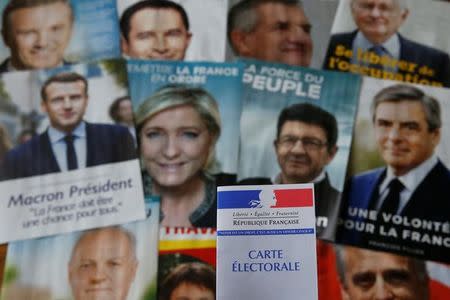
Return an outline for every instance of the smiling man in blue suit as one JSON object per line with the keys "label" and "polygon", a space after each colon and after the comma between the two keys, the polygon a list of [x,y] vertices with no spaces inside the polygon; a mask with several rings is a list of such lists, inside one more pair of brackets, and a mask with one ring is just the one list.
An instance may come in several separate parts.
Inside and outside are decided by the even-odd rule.
{"label": "smiling man in blue suit", "polygon": [[76,73],[60,73],[49,78],[43,85],[41,89],[41,109],[47,113],[50,125],[45,132],[35,137],[26,143],[13,149],[6,154],[1,171],[3,179],[12,179],[58,172],[116,162],[124,161],[136,158],[136,152],[131,135],[125,127],[116,125],[90,123],[83,120],[88,103],[88,82],[84,77]]}

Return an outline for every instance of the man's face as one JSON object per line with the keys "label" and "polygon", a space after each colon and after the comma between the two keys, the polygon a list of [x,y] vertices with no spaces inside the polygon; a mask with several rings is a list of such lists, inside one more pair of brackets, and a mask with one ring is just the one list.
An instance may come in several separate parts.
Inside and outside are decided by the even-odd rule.
{"label": "man's face", "polygon": [[75,300],[125,300],[131,284],[134,279],[137,267],[137,262],[135,257],[128,237],[123,233],[119,231],[110,229],[105,229],[85,235],[78,244],[69,265],[69,280],[73,295]]}
{"label": "man's face", "polygon": [[183,60],[191,39],[191,33],[187,31],[183,23],[181,15],[174,9],[160,9],[146,8],[135,13],[131,18],[128,40],[122,37],[122,50],[128,57],[143,59],[176,60]]}
{"label": "man's face", "polygon": [[170,300],[214,300],[215,296],[214,292],[204,287],[189,283],[183,282],[174,289],[170,296]]}
{"label": "man's face", "polygon": [[128,99],[124,100],[122,100],[119,104],[118,112],[120,120],[123,122],[127,124],[132,124],[133,122],[133,117],[132,104],[130,100]]}
{"label": "man's face", "polygon": [[27,69],[50,68],[55,67],[62,64],[64,52],[70,40],[72,29],[72,15],[71,8],[66,4],[57,2],[55,3],[26,8],[22,8],[12,12],[9,19],[10,31],[7,35],[9,37],[5,42],[11,51],[11,61],[13,66],[17,69]]}
{"label": "man's face", "polygon": [[338,148],[334,147],[329,151],[326,145],[327,141],[325,131],[319,126],[298,121],[286,121],[282,127],[277,141],[275,141],[275,148],[278,162],[280,166],[282,183],[305,183],[310,182],[316,178],[322,171],[325,166],[332,160]]}
{"label": "man's face", "polygon": [[286,5],[279,3],[263,3],[257,7],[258,21],[253,31],[248,33],[240,32],[232,33],[232,39],[239,56],[255,58],[266,61],[283,63],[298,66],[309,66],[311,62],[312,52],[312,40],[310,34],[310,24],[302,9],[295,5]]}
{"label": "man's face", "polygon": [[408,10],[400,7],[397,0],[353,0],[351,7],[352,14],[355,22],[358,28],[368,40],[375,44],[381,44],[387,40],[398,31],[398,29],[406,19],[408,15]]}
{"label": "man's face", "polygon": [[379,300],[383,299],[410,300],[424,300],[428,299],[427,278],[421,280],[410,258],[387,253],[347,247],[345,250],[345,280],[342,292],[344,300]]}
{"label": "man's face", "polygon": [[440,139],[440,130],[429,131],[424,110],[420,102],[406,100],[399,102],[383,102],[378,105],[375,112],[375,134],[379,152],[387,165],[391,167],[396,175],[401,176],[416,167],[431,156]]}
{"label": "man's face", "polygon": [[45,90],[46,98],[42,100],[41,105],[43,111],[47,113],[51,126],[59,130],[65,132],[72,132],[81,122],[87,107],[88,98],[85,92],[85,86],[83,81],[75,81],[73,82],[54,82],[47,86]]}

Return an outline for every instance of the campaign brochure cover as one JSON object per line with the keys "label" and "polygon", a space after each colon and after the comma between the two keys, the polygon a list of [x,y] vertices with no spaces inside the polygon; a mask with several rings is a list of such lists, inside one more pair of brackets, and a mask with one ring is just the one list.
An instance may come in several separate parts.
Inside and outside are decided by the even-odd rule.
{"label": "campaign brochure cover", "polygon": [[217,299],[318,299],[314,202],[314,190],[312,184],[243,186],[218,187],[218,220],[217,243]]}
{"label": "campaign brochure cover", "polygon": [[67,234],[16,242],[9,244],[1,292],[1,299],[7,300],[26,299],[34,300],[99,299],[156,300],[158,256],[159,218],[159,198],[146,198],[146,219],[121,225],[103,227]]}
{"label": "campaign brochure cover", "polygon": [[[227,61],[232,61],[239,57],[244,57],[273,62],[286,63],[292,65],[308,67],[320,69],[325,55],[333,22],[338,5],[338,1],[326,1],[308,0],[273,3],[255,3],[248,14],[248,5],[243,4],[242,0],[229,0],[228,19],[228,34]],[[257,18],[253,18],[253,14],[257,14]],[[249,53],[248,48],[252,49]]]}
{"label": "campaign brochure cover", "polygon": [[0,124],[2,143],[0,162],[0,186],[2,200],[0,206],[0,243],[128,222],[144,218],[144,201],[140,171],[132,134],[127,126],[114,122],[108,113],[111,104],[118,98],[128,94],[126,83],[121,75],[126,72],[122,60],[109,60],[97,63],[74,65],[55,69],[5,73],[0,77],[1,95]]}
{"label": "campaign brochure cover", "polygon": [[221,62],[225,60],[227,16],[228,0],[211,0],[207,1],[195,0],[172,0],[169,8],[163,3],[153,3],[141,0],[117,0],[118,17],[121,27],[121,39],[122,55],[128,58],[158,60],[176,60]]}
{"label": "campaign brochure cover", "polygon": [[448,226],[450,218],[450,203],[447,196],[450,179],[450,159],[449,155],[450,143],[446,137],[450,134],[449,120],[450,116],[449,89],[401,83],[364,77],[355,128],[347,179],[344,190],[342,208],[336,240],[338,242],[411,256],[426,260],[449,262],[450,235]]}
{"label": "campaign brochure cover", "polygon": [[189,299],[197,295],[200,299],[211,300],[216,299],[216,228],[161,227],[160,231],[158,275],[158,291],[159,299]]}
{"label": "campaign brochure cover", "polygon": [[161,225],[168,227],[216,227],[216,186],[235,183],[238,166],[239,134],[239,123],[242,108],[241,99],[242,65],[238,63],[207,63],[128,60],[128,77],[137,135],[140,141],[139,153],[141,160],[142,174],[145,194],[153,194],[160,195],[162,212]]}
{"label": "campaign brochure cover", "polygon": [[60,66],[65,66],[75,63],[90,62],[102,59],[120,57],[120,34],[115,0],[76,0],[50,1],[36,1],[26,2],[15,0],[0,0],[0,10],[3,20],[3,31],[8,33],[3,35],[0,44],[0,72],[49,68]]}
{"label": "campaign brochure cover", "polygon": [[241,135],[238,180],[241,184],[315,183],[315,197],[317,224],[317,237],[333,241],[340,205],[340,194],[343,188],[358,101],[361,77],[355,75],[321,71],[305,68],[261,62],[254,60],[242,60],[245,64],[243,80],[243,110],[241,120]]}
{"label": "campaign brochure cover", "polygon": [[353,73],[388,80],[402,81],[407,83],[446,87],[450,87],[450,49],[447,32],[450,22],[450,6],[444,2],[415,0],[405,1],[387,1],[345,0],[339,2],[326,55],[323,62],[323,69]]}

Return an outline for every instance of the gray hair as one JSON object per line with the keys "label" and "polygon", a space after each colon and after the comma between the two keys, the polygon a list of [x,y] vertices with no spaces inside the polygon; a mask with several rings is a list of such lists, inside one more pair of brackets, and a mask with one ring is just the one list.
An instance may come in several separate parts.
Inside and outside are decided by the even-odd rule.
{"label": "gray hair", "polygon": [[385,102],[393,102],[395,103],[403,101],[419,102],[422,106],[424,110],[428,126],[428,131],[434,131],[442,126],[440,105],[438,101],[433,97],[426,94],[421,90],[413,86],[402,84],[395,84],[397,85],[390,86],[379,91],[375,96],[372,102],[370,109],[373,121],[375,121],[376,113],[376,109],[379,104]]}
{"label": "gray hair", "polygon": [[170,108],[185,105],[192,107],[199,115],[213,139],[213,147],[212,147],[203,170],[206,176],[220,172],[220,165],[215,154],[215,145],[221,133],[221,118],[217,102],[212,95],[202,88],[182,85],[166,85],[141,103],[135,113],[135,118],[138,135],[146,122],[158,113]]}
{"label": "gray hair", "polygon": [[116,232],[124,235],[127,239],[129,243],[132,255],[132,258],[137,262],[136,239],[133,233],[124,228],[120,226],[107,226],[109,227],[97,228],[93,229],[84,231],[81,233],[73,247],[72,250],[70,258],[70,262],[72,262],[74,258],[75,253],[79,246],[79,245],[86,236],[93,234],[97,234],[103,231],[116,231]]}
{"label": "gray hair", "polygon": [[258,15],[256,12],[256,8],[260,5],[267,3],[278,3],[286,5],[303,7],[300,0],[242,0],[231,7],[228,13],[227,35],[231,46],[234,50],[233,44],[231,40],[231,33],[236,30],[248,33],[253,31],[255,27],[258,22]]}

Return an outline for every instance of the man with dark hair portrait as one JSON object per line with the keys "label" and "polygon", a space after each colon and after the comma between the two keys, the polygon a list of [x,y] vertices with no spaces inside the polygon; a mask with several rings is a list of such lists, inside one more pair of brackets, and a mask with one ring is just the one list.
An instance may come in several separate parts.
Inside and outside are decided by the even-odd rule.
{"label": "man with dark hair portrait", "polygon": [[136,241],[134,235],[130,232],[118,226],[113,226],[85,231],[81,235],[73,247],[70,260],[68,264],[68,276],[73,295],[75,300],[103,299],[114,300],[126,300],[130,288],[135,278],[138,265],[138,261],[136,255]]}
{"label": "man with dark hair portrait", "polygon": [[[348,68],[351,72],[374,77],[412,82],[406,78],[419,73],[419,69],[424,66],[431,70],[426,76],[422,73],[420,84],[426,84],[450,86],[450,58],[447,53],[412,41],[402,36],[398,31],[410,14],[406,0],[350,0],[350,7],[352,15],[357,27],[356,31],[332,35],[323,65],[323,69],[347,71],[339,69],[339,65],[343,66],[345,62],[355,67]],[[386,77],[388,72],[393,77]],[[397,76],[394,74],[402,74]]]}
{"label": "man with dark hair portrait", "polygon": [[120,19],[121,35],[121,45],[123,53],[130,58],[166,60],[183,60],[191,40],[192,34],[189,30],[189,21],[186,12],[182,6],[174,2],[167,0],[144,0],[136,3],[127,8],[123,13]]}
{"label": "man with dark hair portrait", "polygon": [[242,180],[238,183],[243,185],[252,184],[281,184],[314,183],[315,204],[316,216],[327,216],[329,226],[317,229],[317,236],[328,239],[334,239],[334,226],[339,210],[340,192],[331,185],[325,168],[333,159],[337,152],[338,127],[336,119],[332,114],[317,106],[307,103],[300,103],[284,108],[279,115],[277,125],[277,134],[274,144],[276,155],[281,172],[273,178],[248,178]]}
{"label": "man with dark hair portrait", "polygon": [[193,262],[191,263],[183,263],[175,267],[163,280],[159,289],[159,300],[176,300],[180,299],[187,300],[215,300],[216,282],[216,275],[214,269],[205,263]]}
{"label": "man with dark hair portrait", "polygon": [[[384,88],[375,95],[371,107],[371,112],[378,151],[386,166],[352,177],[346,188],[349,206],[372,209],[381,212],[444,222],[450,220],[450,203],[443,195],[447,193],[450,182],[450,172],[434,152],[440,141],[442,121],[439,102],[434,98],[426,94],[420,89],[409,85],[399,84]],[[433,199],[432,206],[427,199]]]}
{"label": "man with dark hair portrait", "polygon": [[68,0],[11,0],[4,9],[2,21],[2,36],[5,44],[10,50],[10,57],[5,60],[0,66],[0,72],[20,70],[47,68],[53,68],[64,64],[64,53],[69,43],[71,37],[73,25],[73,14],[71,6]]}
{"label": "man with dark hair portrait", "polygon": [[228,20],[227,33],[230,44],[236,55],[243,57],[257,59],[265,61],[283,63],[295,66],[303,66],[308,67],[311,62],[313,45],[310,33],[311,25],[305,14],[300,1],[296,0],[242,0],[233,6],[228,13]]}
{"label": "man with dark hair portrait", "polygon": [[2,179],[12,179],[58,172],[116,162],[124,161],[136,158],[136,151],[133,144],[133,140],[126,127],[115,125],[90,123],[83,120],[88,102],[88,82],[84,77],[76,73],[59,73],[47,79],[41,89],[41,109],[47,113],[50,125],[45,132],[32,138],[27,142],[12,149],[6,155],[1,170]]}
{"label": "man with dark hair portrait", "polygon": [[339,246],[336,251],[336,261],[340,281],[342,300],[390,299],[415,300],[429,300],[429,279],[424,261],[404,256],[358,248]]}

